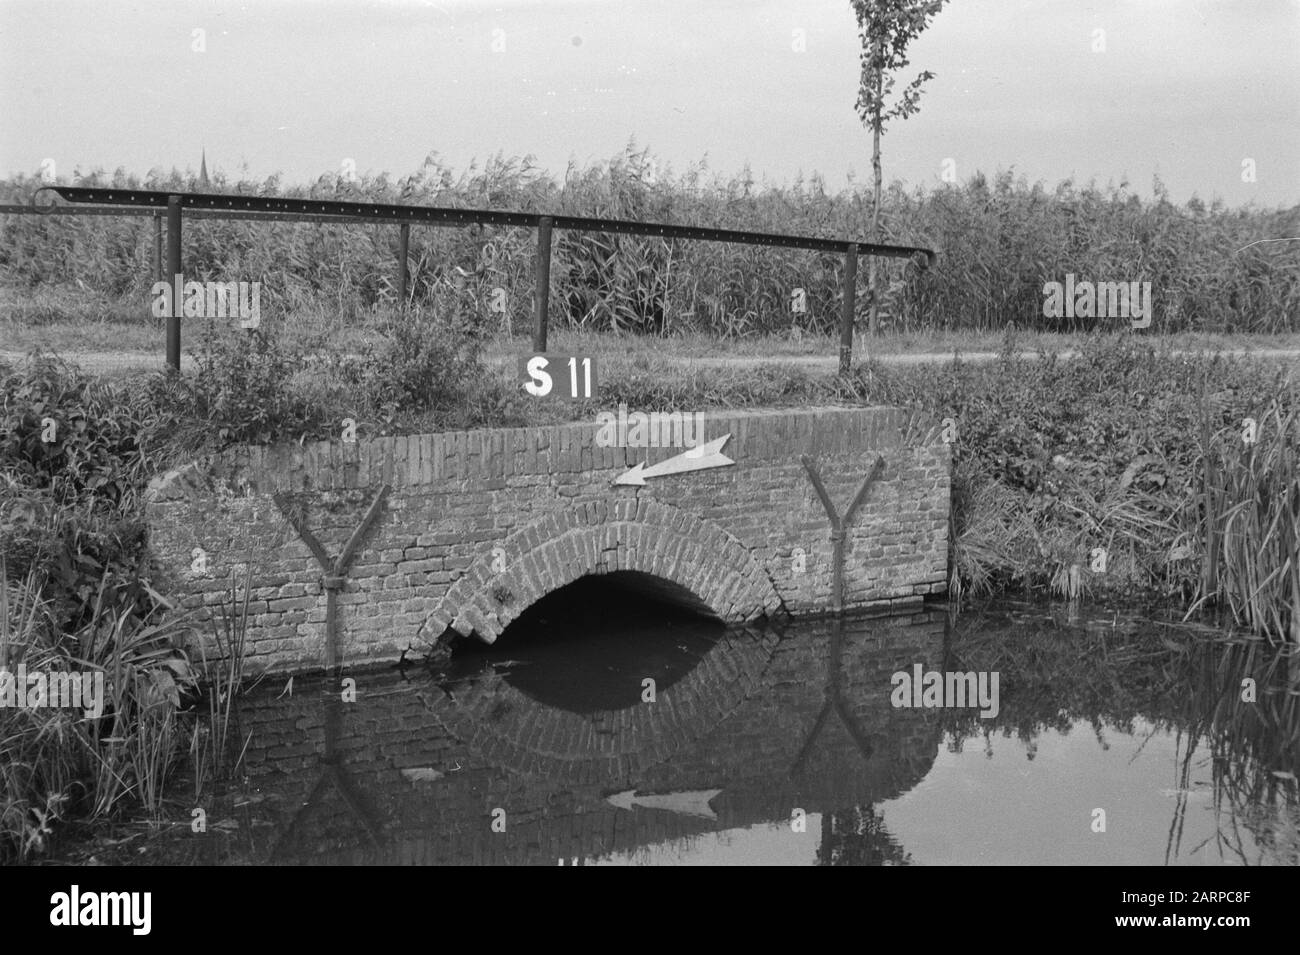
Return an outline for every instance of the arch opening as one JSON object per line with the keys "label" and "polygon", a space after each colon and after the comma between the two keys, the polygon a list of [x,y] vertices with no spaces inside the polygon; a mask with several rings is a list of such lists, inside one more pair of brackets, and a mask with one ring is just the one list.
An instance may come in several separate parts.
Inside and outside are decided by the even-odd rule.
{"label": "arch opening", "polygon": [[687,676],[714,647],[727,628],[696,595],[680,585],[638,571],[621,571],[595,575],[586,575],[539,598],[508,625],[492,645],[475,640],[458,641],[452,659],[463,666],[489,666],[499,669],[508,684],[539,703],[581,715],[642,706],[649,679],[657,695]]}

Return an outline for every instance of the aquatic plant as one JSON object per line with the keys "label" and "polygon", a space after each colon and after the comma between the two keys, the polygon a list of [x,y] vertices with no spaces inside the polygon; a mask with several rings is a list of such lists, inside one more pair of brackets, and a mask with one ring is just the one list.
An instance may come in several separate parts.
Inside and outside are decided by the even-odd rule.
{"label": "aquatic plant", "polygon": [[1257,419],[1249,415],[1235,426],[1212,431],[1205,402],[1199,436],[1202,484],[1193,513],[1196,519],[1190,538],[1201,547],[1201,572],[1194,609],[1206,603],[1225,604],[1239,624],[1300,646],[1300,406],[1286,412],[1276,399]]}
{"label": "aquatic plant", "polygon": [[0,707],[0,857],[25,857],[45,850],[57,824],[74,814],[94,818],[109,815],[128,805],[141,807],[153,817],[160,809],[166,780],[177,755],[176,713],[192,679],[184,653],[179,648],[185,624],[182,616],[165,623],[137,616],[133,606],[113,602],[106,576],[91,607],[90,619],[72,634],[62,633],[34,568],[18,585],[9,580],[0,555],[0,658],[12,667],[22,662],[28,673],[67,671],[102,675],[104,692],[100,714],[58,707]]}
{"label": "aquatic plant", "polygon": [[251,562],[245,566],[241,592],[237,587],[233,570],[224,602],[218,605],[209,620],[213,658],[208,659],[206,642],[199,643],[201,661],[202,697],[206,705],[201,717],[193,726],[190,743],[190,763],[194,774],[196,799],[203,791],[205,783],[228,777],[237,772],[249,740],[247,736],[239,753],[231,760],[231,744],[238,741],[237,700],[244,691],[244,670],[253,570]]}

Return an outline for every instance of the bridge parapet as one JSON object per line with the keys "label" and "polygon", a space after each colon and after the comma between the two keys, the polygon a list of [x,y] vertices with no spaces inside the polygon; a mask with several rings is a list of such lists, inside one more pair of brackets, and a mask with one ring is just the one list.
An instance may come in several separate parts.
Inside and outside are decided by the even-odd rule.
{"label": "bridge parapet", "polygon": [[[334,662],[384,662],[438,641],[448,629],[492,641],[532,602],[581,576],[631,570],[668,597],[736,623],[783,611],[794,615],[829,611],[834,603],[837,559],[842,565],[841,602],[845,608],[910,604],[946,589],[950,460],[947,448],[900,409],[872,407],[737,411],[703,414],[703,444],[728,436],[720,451],[730,463],[684,471],[653,467],[683,454],[684,448],[603,446],[597,422],[538,428],[499,429],[235,449],[162,476],[151,486],[147,512],[163,585],[185,606],[207,614],[247,572],[251,575],[248,646],[250,672],[307,670]],[[844,517],[856,496],[860,506],[845,518],[838,549],[827,504]],[[644,485],[614,483],[638,464],[645,466]]]}

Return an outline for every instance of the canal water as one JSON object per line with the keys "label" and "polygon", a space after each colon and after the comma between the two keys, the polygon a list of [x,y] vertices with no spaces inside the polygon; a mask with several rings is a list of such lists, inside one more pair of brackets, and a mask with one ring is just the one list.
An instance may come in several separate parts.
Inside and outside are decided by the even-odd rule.
{"label": "canal water", "polygon": [[[729,629],[671,610],[607,579],[581,582],[536,604],[491,647],[466,641],[442,667],[347,671],[352,683],[315,679],[264,681],[241,702],[237,735],[248,742],[240,775],[230,787],[196,797],[183,769],[174,781],[172,823],[152,832],[119,830],[72,851],[82,861],[161,863],[644,864],[1150,864],[1211,865],[1300,864],[1300,664],[1260,642],[1145,615],[1002,602],[954,616],[942,608],[897,616],[858,616]],[[973,674],[974,699],[957,697],[970,683],[931,674]]]}

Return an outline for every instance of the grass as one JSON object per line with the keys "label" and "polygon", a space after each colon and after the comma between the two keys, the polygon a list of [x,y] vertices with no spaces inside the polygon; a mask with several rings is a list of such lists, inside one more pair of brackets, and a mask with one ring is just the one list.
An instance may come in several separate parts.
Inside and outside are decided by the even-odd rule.
{"label": "grass", "polygon": [[[18,353],[39,349],[72,357],[96,353],[133,353],[161,364],[165,351],[165,327],[139,304],[128,299],[101,299],[75,287],[53,286],[22,292],[0,287],[0,350]],[[550,329],[547,349],[557,352],[650,361],[708,358],[770,359],[785,357],[838,357],[838,332],[728,337],[692,330],[664,336],[560,327]],[[332,352],[354,351],[376,340],[393,311],[379,306],[345,317],[336,309],[308,305],[276,318],[279,332],[288,344],[325,347]],[[997,352],[1005,332],[938,328],[873,336],[857,331],[854,342],[854,357],[898,355]],[[1264,333],[1189,331],[1151,335],[1185,350],[1223,351],[1300,350],[1300,332]],[[1027,352],[1041,353],[1078,351],[1095,333],[1023,330],[1017,332],[1018,347]],[[484,356],[489,363],[510,363],[532,351],[531,333],[504,334],[500,328],[488,328]],[[182,326],[183,348],[192,353],[200,336],[198,320],[190,320]]]}
{"label": "grass", "polygon": [[[817,357],[838,360],[839,336],[807,334],[796,340],[785,337],[728,340],[696,333],[664,338],[587,332],[561,329],[548,335],[548,350],[558,353],[588,355],[654,364],[713,358],[766,359]],[[980,353],[992,355],[1000,351],[1004,332],[935,331],[870,337],[858,331],[854,338],[854,361],[870,357]],[[1161,342],[1186,351],[1247,351],[1300,349],[1300,334],[1256,335],[1181,333],[1159,337]],[[1076,352],[1097,336],[1083,333],[1028,332],[1017,335],[1017,346],[1024,352],[1038,354]],[[485,352],[489,359],[508,363],[532,352],[531,337],[518,334],[508,339],[494,338]]]}

